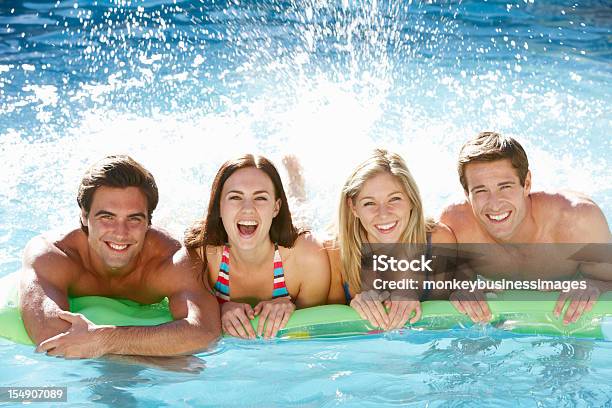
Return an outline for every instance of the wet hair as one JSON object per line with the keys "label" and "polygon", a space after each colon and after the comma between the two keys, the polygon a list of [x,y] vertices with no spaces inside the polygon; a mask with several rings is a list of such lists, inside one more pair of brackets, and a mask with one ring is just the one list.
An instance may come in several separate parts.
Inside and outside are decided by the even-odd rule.
{"label": "wet hair", "polygon": [[[206,246],[220,246],[227,243],[228,237],[221,218],[221,194],[224,185],[228,178],[238,170],[246,168],[255,168],[264,172],[273,183],[275,200],[280,199],[281,203],[278,214],[273,218],[269,233],[270,240],[284,247],[292,247],[300,233],[293,223],[286,196],[279,173],[273,164],[267,158],[257,155],[248,154],[225,162],[217,172],[212,185],[207,212],[203,218],[194,223],[185,234],[184,244],[189,249],[206,248]],[[205,263],[205,256],[202,257]]]}
{"label": "wet hair", "polygon": [[[77,201],[79,206],[85,213],[88,217],[91,207],[95,191],[102,186],[117,188],[138,187],[147,198],[148,223],[151,224],[152,214],[158,203],[159,198],[158,191],[153,175],[140,164],[127,155],[112,155],[106,157],[89,168],[84,175],[82,179],[78,190]],[[88,229],[81,220],[81,229],[88,234]]]}
{"label": "wet hair", "polygon": [[379,174],[388,173],[399,181],[412,207],[407,225],[400,237],[400,242],[424,244],[427,239],[427,230],[422,202],[417,185],[404,160],[397,154],[389,152],[383,149],[376,149],[365,161],[358,165],[346,181],[341,192],[337,225],[338,244],[343,265],[342,272],[343,281],[348,283],[351,290],[357,293],[361,291],[360,269],[361,265],[362,246],[366,232],[360,221],[353,213],[349,204],[349,199],[354,205],[356,198],[366,181]]}
{"label": "wet hair", "polygon": [[527,156],[523,148],[519,142],[511,137],[501,135],[495,132],[486,131],[480,133],[475,137],[466,142],[462,147],[460,152],[457,166],[459,178],[465,192],[468,192],[468,187],[465,175],[465,168],[467,164],[475,162],[489,162],[506,159],[510,159],[512,166],[516,169],[521,185],[524,186],[529,169],[529,164]]}

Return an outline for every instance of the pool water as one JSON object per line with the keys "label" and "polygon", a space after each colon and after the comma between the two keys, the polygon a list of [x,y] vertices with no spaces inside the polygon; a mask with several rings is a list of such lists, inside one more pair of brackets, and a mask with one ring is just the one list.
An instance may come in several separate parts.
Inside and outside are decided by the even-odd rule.
{"label": "pool water", "polygon": [[[428,215],[436,215],[449,202],[462,197],[454,162],[465,138],[490,128],[519,138],[528,152],[535,190],[568,188],[589,194],[599,204],[608,220],[612,220],[612,151],[610,102],[612,95],[612,9],[606,1],[427,1],[295,0],[279,1],[79,0],[29,1],[0,2],[0,277],[18,270],[26,241],[42,231],[77,227],[76,189],[84,168],[108,153],[129,153],[153,172],[160,188],[160,203],[152,222],[180,237],[188,225],[204,212],[212,178],[223,161],[244,152],[260,152],[279,164],[284,153],[298,154],[304,168],[309,203],[293,209],[316,230],[322,231],[335,214],[339,187],[353,166],[373,147],[381,146],[403,154],[420,187]],[[32,349],[0,340],[0,385],[67,385],[70,405],[223,406],[604,406],[612,404],[611,343],[563,338],[512,336],[488,327],[447,332],[403,332],[349,339],[283,342],[223,340],[214,350],[185,362],[65,361],[34,354]]]}
{"label": "pool water", "polygon": [[199,356],[204,362],[186,362],[182,373],[180,364],[174,364],[171,371],[135,364],[101,361],[64,361],[33,354],[29,347],[2,344],[0,350],[6,359],[0,377],[2,384],[42,384],[67,386],[69,402],[76,404],[88,401],[109,406],[258,406],[275,407],[364,406],[368,407],[415,406],[604,406],[610,403],[610,385],[608,379],[612,373],[612,347],[611,343],[534,337],[511,337],[498,333],[470,330],[439,333],[395,333],[385,336],[368,336],[358,339],[300,341],[271,343],[224,340],[213,353]]}

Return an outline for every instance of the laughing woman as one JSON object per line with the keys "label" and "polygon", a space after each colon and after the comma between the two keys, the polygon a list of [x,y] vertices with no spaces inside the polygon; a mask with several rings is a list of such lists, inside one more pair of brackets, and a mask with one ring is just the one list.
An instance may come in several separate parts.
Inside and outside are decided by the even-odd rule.
{"label": "laughing woman", "polygon": [[[262,156],[246,155],[222,164],[215,178],[212,186],[207,215],[193,226],[186,234],[185,245],[202,265],[202,269],[220,304],[222,325],[225,332],[236,337],[251,338],[262,335],[266,338],[274,337],[280,329],[284,327],[296,307],[301,308],[324,304],[327,298],[330,282],[329,262],[324,247],[306,233],[300,232],[294,227],[280,176],[272,163]],[[259,315],[258,328],[254,330],[250,321]]]}

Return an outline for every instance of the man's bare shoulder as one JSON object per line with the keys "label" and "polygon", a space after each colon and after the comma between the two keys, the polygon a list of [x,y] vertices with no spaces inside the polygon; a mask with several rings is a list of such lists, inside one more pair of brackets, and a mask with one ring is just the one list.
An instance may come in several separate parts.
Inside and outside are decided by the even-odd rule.
{"label": "man's bare shoulder", "polygon": [[453,244],[457,242],[455,235],[451,229],[445,224],[441,222],[437,222],[431,229],[432,239],[432,243],[436,244],[441,243],[439,244],[448,243]]}
{"label": "man's bare shoulder", "polygon": [[77,273],[82,270],[83,266],[82,259],[82,248],[87,245],[87,237],[79,228],[66,233],[62,233],[57,231],[52,231],[42,234],[31,239],[24,250],[23,261],[23,273],[32,273],[38,277],[53,280],[72,280]]}
{"label": "man's bare shoulder", "polygon": [[591,242],[610,242],[610,233],[608,224],[604,215],[599,206],[589,197],[581,193],[569,191],[561,191],[559,192],[537,192],[531,194],[533,209],[538,221],[547,226],[548,234],[557,242],[570,242],[574,243]]}
{"label": "man's bare shoulder", "polygon": [[179,282],[167,281],[168,277],[172,275],[177,276],[177,271],[182,269],[181,265],[176,264],[175,256],[181,249],[181,243],[170,235],[166,230],[151,227],[147,233],[141,261],[141,267],[146,281],[149,286],[163,295],[167,297],[167,288],[174,286]]}
{"label": "man's bare shoulder", "polygon": [[65,258],[79,252],[81,248],[88,241],[85,235],[80,229],[76,229],[69,232],[50,231],[39,235],[31,239],[26,246],[24,252],[24,260],[28,261],[32,261],[40,257],[47,256],[57,256],[61,258]]}
{"label": "man's bare shoulder", "polygon": [[195,251],[182,247],[171,256],[165,259],[162,270],[161,270],[160,274],[166,276],[178,276],[184,274],[195,277],[201,273],[203,264],[202,260]]}
{"label": "man's bare shoulder", "polygon": [[147,233],[145,244],[148,252],[152,257],[165,259],[173,256],[181,247],[181,243],[168,232],[162,229],[151,227]]}
{"label": "man's bare shoulder", "polygon": [[455,232],[459,229],[463,229],[475,224],[475,222],[470,204],[465,200],[451,204],[444,208],[440,216],[440,222]]}
{"label": "man's bare shoulder", "polygon": [[160,296],[166,297],[182,291],[198,292],[208,288],[208,284],[204,274],[203,263],[198,254],[193,250],[183,247],[162,261],[158,269],[154,274],[149,274],[148,281],[151,289]]}
{"label": "man's bare shoulder", "polygon": [[556,211],[571,212],[580,211],[586,208],[598,207],[597,206],[594,201],[586,195],[582,193],[571,191],[558,191],[554,192],[546,191],[538,191],[530,194],[530,196],[533,201],[533,205],[537,206],[545,211]]}

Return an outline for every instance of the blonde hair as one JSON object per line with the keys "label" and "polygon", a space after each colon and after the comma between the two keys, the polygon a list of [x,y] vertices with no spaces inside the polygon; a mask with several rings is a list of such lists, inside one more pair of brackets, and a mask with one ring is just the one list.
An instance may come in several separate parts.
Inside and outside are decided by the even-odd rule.
{"label": "blonde hair", "polygon": [[358,294],[361,290],[361,283],[360,279],[362,236],[365,236],[365,231],[360,221],[353,213],[349,205],[349,199],[354,203],[355,198],[361,190],[365,182],[374,176],[383,173],[391,174],[401,183],[412,207],[407,225],[400,237],[400,243],[408,243],[425,244],[427,240],[427,231],[431,226],[426,226],[422,202],[418,188],[404,160],[397,154],[389,152],[383,149],[376,149],[371,156],[357,167],[344,184],[341,192],[337,226],[337,235],[342,263],[342,275],[343,281],[348,283],[350,290]]}

